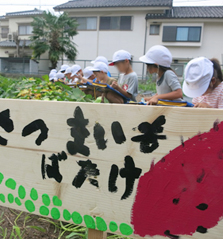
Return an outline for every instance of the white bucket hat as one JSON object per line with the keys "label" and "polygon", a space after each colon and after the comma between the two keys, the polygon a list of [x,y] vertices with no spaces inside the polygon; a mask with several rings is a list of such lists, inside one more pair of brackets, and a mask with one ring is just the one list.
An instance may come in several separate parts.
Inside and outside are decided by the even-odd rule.
{"label": "white bucket hat", "polygon": [[59,72],[56,74],[56,78],[57,80],[61,79],[61,80],[65,77],[63,73]]}
{"label": "white bucket hat", "polygon": [[149,64],[154,64],[166,67],[171,67],[172,60],[172,56],[169,50],[165,47],[161,45],[156,45],[152,47],[151,47],[147,53],[143,56],[138,59],[144,63]]}
{"label": "white bucket hat", "polygon": [[52,73],[57,73],[57,70],[55,69],[53,69],[49,72]]}
{"label": "white bucket hat", "polygon": [[108,65],[108,61],[107,58],[106,58],[103,56],[99,56],[93,61],[90,62],[93,64],[95,64],[97,62],[103,62],[107,65]]}
{"label": "white bucket hat", "polygon": [[77,74],[77,72],[81,70],[81,66],[76,64],[77,65],[73,65],[71,68],[71,77],[72,77]]}
{"label": "white bucket hat", "polygon": [[185,80],[183,84],[183,91],[186,96],[193,98],[198,97],[204,94],[207,90],[209,86],[214,73],[214,69],[213,64],[210,60],[204,57],[200,57],[192,60],[188,63],[185,69],[185,73],[184,74]]}
{"label": "white bucket hat", "polygon": [[124,50],[121,50],[117,51],[114,53],[112,63],[108,64],[111,66],[115,65],[113,64],[120,61],[128,60],[131,60],[132,58],[131,54],[128,52]]}
{"label": "white bucket hat", "polygon": [[67,65],[62,65],[60,71],[60,72],[64,73],[65,72],[68,67],[69,69],[69,66]]}
{"label": "white bucket hat", "polygon": [[83,70],[84,78],[88,79],[90,77],[94,74],[92,70],[91,71],[92,67],[89,66],[87,67]]}
{"label": "white bucket hat", "polygon": [[103,71],[101,72],[107,73],[108,71],[108,65],[104,64],[106,63],[100,62],[96,62],[92,68],[89,69],[93,72],[98,72]]}
{"label": "white bucket hat", "polygon": [[52,81],[56,79],[56,74],[58,74],[54,71],[53,71],[51,72],[50,72],[49,76],[49,80]]}
{"label": "white bucket hat", "polygon": [[66,75],[67,74],[72,73],[72,68],[70,67],[68,67],[65,72],[64,74]]}

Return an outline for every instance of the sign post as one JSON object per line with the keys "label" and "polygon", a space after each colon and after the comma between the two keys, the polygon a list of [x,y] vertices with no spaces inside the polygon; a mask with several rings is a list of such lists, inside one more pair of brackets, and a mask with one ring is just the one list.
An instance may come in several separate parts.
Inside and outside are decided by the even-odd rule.
{"label": "sign post", "polygon": [[106,233],[111,233],[133,238],[154,238],[161,239],[168,238],[193,239],[222,238],[223,230],[223,189],[223,122],[223,110],[146,106],[59,102],[0,99],[0,205],[55,219],[84,226],[89,229],[89,239],[101,239],[106,237]]}

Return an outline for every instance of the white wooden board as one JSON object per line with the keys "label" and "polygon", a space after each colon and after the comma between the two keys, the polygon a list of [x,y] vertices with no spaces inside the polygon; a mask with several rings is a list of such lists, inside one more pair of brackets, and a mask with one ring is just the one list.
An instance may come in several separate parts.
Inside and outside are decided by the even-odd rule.
{"label": "white wooden board", "polygon": [[[139,179],[135,180],[133,191],[126,199],[120,200],[125,190],[125,179],[118,175],[116,184],[118,188],[117,192],[109,192],[108,185],[110,171],[113,164],[117,165],[119,169],[124,168],[125,156],[131,156],[134,161],[136,167],[142,169],[140,177],[150,170],[152,160],[159,161],[172,150],[179,146],[183,137],[184,141],[200,133],[208,132],[213,127],[213,123],[217,120],[223,121],[223,110],[159,107],[101,104],[62,102],[29,101],[23,100],[10,100],[0,99],[0,113],[8,109],[15,128],[10,134],[0,127],[0,136],[8,140],[6,146],[0,146],[1,154],[0,160],[1,164],[0,171],[4,177],[0,186],[0,200],[1,205],[25,211],[29,209],[32,213],[40,215],[40,207],[44,205],[42,201],[42,195],[50,195],[50,205],[41,208],[47,214],[47,207],[49,211],[49,215],[64,221],[63,210],[67,210],[71,213],[76,212],[80,214],[74,214],[75,220],[80,220],[82,225],[94,228],[94,223],[96,228],[110,232],[109,225],[113,221],[113,233],[126,235],[133,238],[141,238],[134,233],[134,225],[131,224],[132,208],[134,202]],[[132,128],[137,128],[143,121],[151,123],[161,115],[165,116],[166,121],[162,135],[166,135],[167,140],[158,140],[160,146],[151,153],[140,152],[140,143],[133,142],[130,138],[142,134]],[[70,133],[71,128],[67,123],[68,118],[73,118],[74,111],[77,107],[81,109],[85,119],[90,120],[86,128],[90,133],[83,144],[90,148],[90,156],[85,156],[78,153],[74,155],[69,154],[66,146],[68,141],[74,141]],[[97,166],[100,172],[98,176],[90,178],[97,180],[99,187],[93,186],[87,178],[79,189],[71,184],[81,168],[76,162],[89,160]],[[43,180],[41,170],[42,157],[45,155],[46,164],[51,165],[51,161],[48,157],[65,151],[68,158],[59,162],[59,170],[63,178],[60,184],[53,178],[49,178],[46,171],[46,179]],[[35,142],[40,133],[39,130],[25,137],[21,136],[25,126],[38,119],[43,120],[49,130],[47,138],[38,146]],[[181,239],[190,238],[197,239],[222,238],[223,230],[223,221],[216,226],[211,228],[204,234],[196,232],[192,235],[179,235]],[[94,136],[94,127],[97,122],[105,129],[106,149],[102,150],[98,149]],[[112,123],[117,121],[121,124],[126,138],[125,143],[117,144],[112,136],[111,127]],[[18,194],[20,185],[24,187],[26,194],[25,198],[21,197],[22,193]],[[34,188],[39,196],[36,201],[34,189],[31,199],[30,192]],[[85,215],[92,216],[93,224],[89,220]],[[0,119],[0,124],[4,124],[4,117]],[[54,196],[58,197],[61,201],[57,202]],[[158,235],[153,238],[165,238]],[[116,223],[118,228],[114,231]],[[104,219],[106,226],[102,223]],[[53,206],[53,196],[55,201]],[[68,221],[73,222],[72,218]]]}

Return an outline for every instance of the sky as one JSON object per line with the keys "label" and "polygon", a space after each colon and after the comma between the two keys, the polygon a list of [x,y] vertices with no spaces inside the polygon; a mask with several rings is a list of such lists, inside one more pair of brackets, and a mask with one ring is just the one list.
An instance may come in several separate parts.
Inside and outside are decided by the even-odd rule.
{"label": "sky", "polygon": [[[30,0],[8,0],[6,1],[0,0],[0,16],[3,15],[8,12],[24,11],[29,10],[36,8],[40,8],[43,10],[52,10],[54,6],[67,2],[69,0]],[[223,0],[173,0],[174,7],[175,6],[213,6],[215,5],[219,6],[219,5],[223,6]]]}

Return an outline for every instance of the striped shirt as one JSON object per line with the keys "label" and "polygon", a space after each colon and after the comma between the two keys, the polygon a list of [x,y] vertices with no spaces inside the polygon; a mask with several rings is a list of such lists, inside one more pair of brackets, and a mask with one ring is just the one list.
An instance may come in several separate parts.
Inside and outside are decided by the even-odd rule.
{"label": "striped shirt", "polygon": [[193,104],[200,103],[205,103],[212,107],[213,108],[223,108],[223,82],[221,82],[212,92],[205,95],[203,95],[199,97],[193,98]]}

